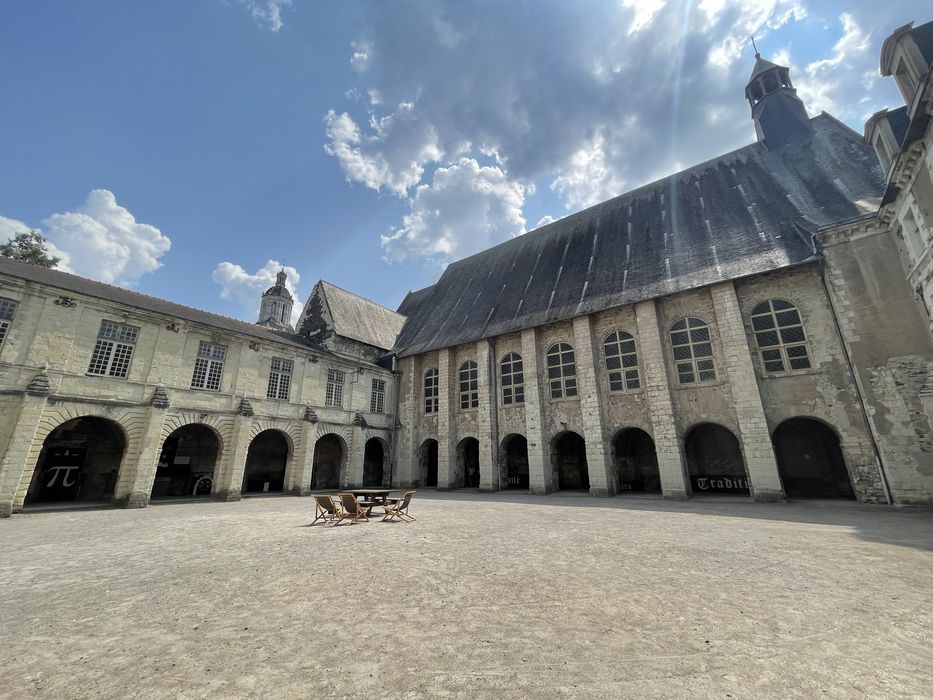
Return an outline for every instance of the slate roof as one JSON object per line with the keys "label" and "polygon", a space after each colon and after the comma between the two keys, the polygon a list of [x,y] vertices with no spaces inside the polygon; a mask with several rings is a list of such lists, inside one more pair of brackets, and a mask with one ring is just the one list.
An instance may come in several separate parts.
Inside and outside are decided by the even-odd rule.
{"label": "slate roof", "polygon": [[65,272],[31,265],[8,258],[0,257],[0,274],[21,279],[59,289],[64,293],[84,295],[126,306],[167,316],[177,319],[215,328],[221,331],[249,336],[261,340],[287,344],[306,352],[310,350],[320,354],[333,354],[306,338],[290,333],[277,331],[228,317],[189,307],[123,288],[99,282]]}
{"label": "slate roof", "polygon": [[394,349],[401,356],[413,355],[719,282],[814,261],[815,257],[808,237],[800,232],[877,210],[885,182],[874,151],[858,134],[825,113],[810,120],[815,130],[807,138],[770,151],[761,143],[752,144],[607,201],[449,265],[435,285],[409,294],[398,310],[409,317]]}
{"label": "slate roof", "polygon": [[332,317],[336,334],[388,351],[394,346],[395,341],[405,322],[405,316],[372,301],[349,292],[321,279],[318,283]]}

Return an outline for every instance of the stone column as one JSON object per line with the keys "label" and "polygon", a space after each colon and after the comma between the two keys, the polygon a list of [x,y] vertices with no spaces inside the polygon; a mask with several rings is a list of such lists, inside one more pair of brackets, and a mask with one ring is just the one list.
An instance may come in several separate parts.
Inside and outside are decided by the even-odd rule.
{"label": "stone column", "polygon": [[726,282],[710,287],[725,363],[725,371],[734,402],[752,495],[755,501],[781,501],[785,499],[760,394],[751,354],[733,282]]}
{"label": "stone column", "polygon": [[393,486],[402,487],[423,486],[420,482],[420,465],[418,459],[418,450],[420,446],[415,443],[418,432],[417,419],[420,415],[421,407],[418,390],[420,379],[416,374],[416,365],[414,357],[403,359],[401,368],[402,374],[398,382],[399,400],[399,414],[396,418],[396,423],[401,425],[397,430],[395,443],[393,447],[396,457],[396,467],[393,471]]}
{"label": "stone column", "polygon": [[315,444],[314,433],[314,427],[317,421],[317,416],[309,405],[305,410],[304,418],[301,424],[300,433],[300,441],[295,449],[286,483],[287,492],[298,496],[308,496],[310,492],[310,486]]}
{"label": "stone column", "polygon": [[111,503],[116,507],[131,508],[142,508],[148,506],[153,486],[162,445],[162,434],[167,410],[170,406],[168,394],[164,386],[160,385],[155,389],[150,407],[146,414],[146,424],[136,446],[132,453],[128,452],[120,471],[120,477]]}
{"label": "stone column", "polygon": [[635,305],[636,320],[638,334],[637,343],[644,387],[658,461],[663,498],[681,500],[686,499],[689,493],[681,444],[678,438],[669,381],[658,322],[655,300],[646,300]]}
{"label": "stone column", "polygon": [[499,439],[496,418],[498,399],[494,386],[497,360],[492,343],[486,339],[476,343],[476,359],[478,367],[479,404],[478,413],[479,462],[480,474],[480,491],[495,491],[500,489],[498,454]]}
{"label": "stone column", "polygon": [[557,490],[557,485],[550,459],[550,446],[544,434],[544,419],[542,397],[542,386],[538,356],[536,329],[532,328],[523,330],[521,335],[524,378],[525,415],[529,470],[529,491],[534,494],[546,494]]}
{"label": "stone column", "polygon": [[452,380],[451,374],[454,370],[451,366],[451,352],[449,348],[443,348],[438,353],[439,390],[438,431],[438,489],[445,490],[457,487],[459,483],[456,477],[457,473],[457,450],[455,414],[456,382]]}
{"label": "stone column", "polygon": [[356,413],[354,417],[347,473],[344,488],[351,488],[361,487],[363,483],[365,452],[365,431],[367,423],[360,413]]}
{"label": "stone column", "polygon": [[613,474],[610,451],[607,447],[600,389],[597,378],[596,367],[597,358],[593,346],[591,317],[586,316],[573,318],[573,324],[578,393],[582,417],[591,495],[598,496],[614,495],[616,488],[616,480]]}
{"label": "stone column", "polygon": [[230,445],[225,447],[220,473],[215,479],[212,496],[215,500],[226,501],[237,501],[241,499],[241,491],[249,445],[249,432],[252,422],[253,410],[248,400],[244,398],[241,402],[234,423]]}
{"label": "stone column", "polygon": [[50,392],[48,375],[43,371],[32,380],[25,390],[9,443],[0,463],[0,518],[10,517],[14,509],[19,510],[22,505],[22,498],[19,504],[14,503],[21,484],[24,480],[28,489],[29,480],[23,477],[31,474],[36,465],[28,463],[32,445],[35,438],[38,426]]}

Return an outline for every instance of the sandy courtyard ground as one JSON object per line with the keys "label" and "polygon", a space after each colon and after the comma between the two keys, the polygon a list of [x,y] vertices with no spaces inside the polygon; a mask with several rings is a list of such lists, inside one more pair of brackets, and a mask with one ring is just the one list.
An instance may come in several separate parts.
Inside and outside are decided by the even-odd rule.
{"label": "sandy courtyard ground", "polygon": [[933,697],[933,512],[835,503],[757,504],[728,499],[675,503],[621,498],[595,499],[576,494],[545,496],[422,492],[413,501],[414,524],[371,523],[309,529],[313,500],[286,497],[154,506],[144,510],[109,510],[26,514],[0,523],[0,610],[3,629],[0,663],[0,696],[59,698],[110,697],[530,697]]}

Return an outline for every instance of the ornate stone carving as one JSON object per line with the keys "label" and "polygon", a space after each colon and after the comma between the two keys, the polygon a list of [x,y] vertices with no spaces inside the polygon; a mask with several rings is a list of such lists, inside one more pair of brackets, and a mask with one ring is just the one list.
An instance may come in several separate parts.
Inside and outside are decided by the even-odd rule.
{"label": "ornate stone carving", "polygon": [[364,429],[367,427],[367,422],[359,412],[354,415],[353,421],[353,425],[357,426]]}
{"label": "ornate stone carving", "polygon": [[152,406],[159,409],[166,409],[170,407],[170,400],[166,388],[163,384],[159,384],[155,390],[151,402]]}
{"label": "ornate stone carving", "polygon": [[74,299],[68,296],[61,295],[52,302],[56,305],[68,308],[75,308],[77,304]]}
{"label": "ornate stone carving", "polygon": [[319,422],[319,419],[316,413],[311,406],[306,406],[304,413],[304,420],[309,422],[313,424]]}
{"label": "ornate stone carving", "polygon": [[240,415],[250,417],[254,415],[254,411],[249,400],[244,397],[240,402],[237,411]]}
{"label": "ornate stone carving", "polygon": [[48,396],[50,393],[50,383],[49,378],[44,369],[43,371],[36,375],[27,386],[25,390],[26,394],[33,396]]}

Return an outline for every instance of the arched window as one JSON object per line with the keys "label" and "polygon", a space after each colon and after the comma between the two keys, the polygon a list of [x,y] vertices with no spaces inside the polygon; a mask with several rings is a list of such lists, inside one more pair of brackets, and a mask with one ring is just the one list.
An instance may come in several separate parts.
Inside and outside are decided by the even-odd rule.
{"label": "arched window", "polygon": [[425,372],[423,384],[424,406],[425,413],[436,413],[438,410],[438,394],[439,374],[437,368],[431,368]]}
{"label": "arched window", "polygon": [[761,303],[753,309],[751,319],[756,341],[764,368],[766,372],[783,372],[811,368],[806,336],[798,309],[792,303],[782,300],[772,299]]}
{"label": "arched window", "polygon": [[636,390],[640,388],[637,354],[633,335],[623,331],[618,331],[610,334],[604,341],[604,352],[608,376],[610,391]]}
{"label": "arched window", "polygon": [[577,395],[576,372],[574,350],[569,344],[559,343],[549,347],[546,357],[548,377],[551,398],[573,397]]}
{"label": "arched window", "polygon": [[459,382],[460,408],[464,409],[477,408],[479,404],[478,397],[478,367],[475,361],[466,361],[459,367]]}
{"label": "arched window", "polygon": [[688,317],[673,324],[670,334],[672,349],[680,384],[691,384],[703,382],[715,381],[716,377],[712,348],[710,330],[707,324],[699,318]]}
{"label": "arched window", "polygon": [[522,357],[515,353],[508,353],[502,360],[500,366],[500,374],[503,397],[503,404],[519,404],[524,402],[524,389],[523,366]]}

